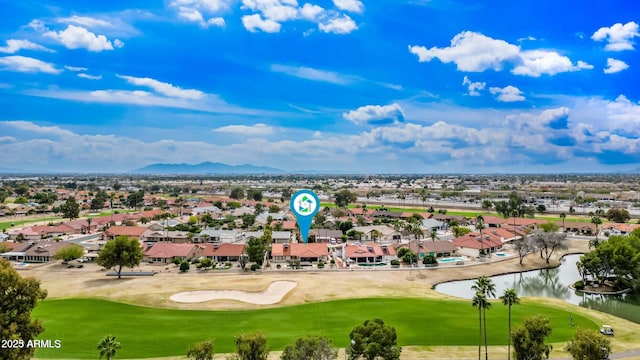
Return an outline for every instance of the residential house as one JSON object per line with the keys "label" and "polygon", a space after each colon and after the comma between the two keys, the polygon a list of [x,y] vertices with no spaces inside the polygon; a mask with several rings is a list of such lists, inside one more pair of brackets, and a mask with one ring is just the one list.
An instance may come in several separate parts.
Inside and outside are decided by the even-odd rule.
{"label": "residential house", "polygon": [[450,241],[444,240],[438,240],[434,241],[428,240],[412,240],[407,243],[399,244],[394,244],[393,246],[397,252],[400,248],[408,248],[415,253],[423,257],[427,254],[430,254],[437,257],[443,257],[456,256],[458,249],[458,247]]}
{"label": "residential house", "polygon": [[355,230],[364,233],[362,240],[367,241],[372,241],[376,242],[385,243],[398,242],[402,237],[401,233],[388,226],[384,225],[371,225],[367,226],[360,226],[354,227]]}
{"label": "residential house", "polygon": [[177,258],[183,261],[188,261],[194,258],[198,258],[203,255],[204,245],[192,244],[159,243],[153,243],[144,250],[143,262],[166,264],[172,263]]}
{"label": "residential house", "polygon": [[54,256],[60,249],[74,245],[66,242],[44,241],[39,241],[37,242],[31,241],[29,242],[24,242],[19,244],[11,251],[6,253],[0,254],[0,256],[13,261],[29,262],[34,263],[42,263],[54,261]]}
{"label": "residential house", "polygon": [[452,243],[457,247],[460,254],[470,257],[480,257],[480,252],[489,253],[493,253],[500,250],[503,245],[501,241],[494,238],[484,232],[481,238],[480,233],[474,232],[453,239]]}
{"label": "residential house", "polygon": [[319,243],[323,242],[326,243],[342,243],[342,234],[343,236],[342,230],[324,229],[311,229],[309,233],[309,241]]}
{"label": "residential house", "polygon": [[206,244],[201,256],[206,257],[210,259],[215,262],[237,262],[244,253],[245,245],[243,244],[219,243],[221,244]]}
{"label": "residential house", "polygon": [[[287,243],[292,241],[292,233],[289,231],[272,231],[271,234],[272,239],[272,243]],[[250,231],[244,232],[244,238],[245,242],[252,238],[258,238],[263,236],[265,230],[260,230],[258,231]]]}
{"label": "residential house", "polygon": [[145,240],[144,235],[143,235],[147,229],[146,227],[132,226],[112,226],[103,232],[104,238],[108,240],[112,240],[119,236],[127,236],[130,238],[136,238],[140,240]]}
{"label": "residential house", "polygon": [[184,243],[190,243],[191,239],[188,232],[182,231],[177,231],[153,230],[149,229],[144,232],[142,236],[145,242],[161,242]]}
{"label": "residential house", "polygon": [[389,261],[395,257],[396,253],[392,246],[385,246],[387,245],[380,246],[374,243],[371,243],[363,245],[354,245],[352,244],[344,246],[344,256],[348,262],[352,262],[358,264],[375,264],[387,261]]}
{"label": "residential house", "polygon": [[235,243],[243,241],[243,235],[240,231],[236,230],[224,230],[208,229],[204,229],[193,238],[194,242],[224,243]]}
{"label": "residential house", "polygon": [[425,218],[427,219],[422,220],[422,228],[429,232],[432,230],[439,230],[444,229],[446,224],[442,221],[430,218]]}
{"label": "residential house", "polygon": [[299,263],[301,265],[309,265],[320,261],[327,262],[329,255],[327,244],[317,243],[287,243],[283,244],[272,244],[271,255],[272,261],[277,263],[288,262]]}

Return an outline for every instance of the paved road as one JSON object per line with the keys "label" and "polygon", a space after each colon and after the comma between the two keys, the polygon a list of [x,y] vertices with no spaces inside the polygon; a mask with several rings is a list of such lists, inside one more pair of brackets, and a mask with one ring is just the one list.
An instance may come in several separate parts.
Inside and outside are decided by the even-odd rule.
{"label": "paved road", "polygon": [[[630,350],[613,354],[610,355],[609,359],[620,359],[636,357],[640,357],[640,349],[633,349],[635,350]],[[572,360],[569,358],[553,358],[550,360]]]}

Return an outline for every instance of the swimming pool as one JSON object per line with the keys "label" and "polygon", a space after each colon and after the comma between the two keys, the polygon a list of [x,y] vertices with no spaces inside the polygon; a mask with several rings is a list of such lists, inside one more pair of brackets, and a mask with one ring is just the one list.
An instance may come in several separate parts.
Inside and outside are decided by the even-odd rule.
{"label": "swimming pool", "polygon": [[463,257],[448,257],[444,258],[441,258],[436,260],[440,263],[451,263],[455,262],[468,260],[467,258]]}
{"label": "swimming pool", "polygon": [[507,253],[501,252],[498,252],[494,253],[495,256],[504,257],[514,256],[514,254]]}

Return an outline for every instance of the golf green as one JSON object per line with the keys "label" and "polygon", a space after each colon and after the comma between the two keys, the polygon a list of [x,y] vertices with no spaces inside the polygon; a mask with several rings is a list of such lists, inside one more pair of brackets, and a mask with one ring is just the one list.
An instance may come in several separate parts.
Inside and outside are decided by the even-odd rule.
{"label": "golf green", "polygon": [[[118,358],[143,358],[184,355],[191,344],[207,339],[213,339],[216,353],[226,353],[235,351],[233,340],[234,334],[261,331],[265,333],[272,350],[279,350],[299,337],[309,334],[321,335],[332,339],[335,347],[346,347],[350,330],[367,319],[380,318],[397,329],[399,345],[476,345],[478,340],[478,311],[467,301],[408,298],[374,298],[341,300],[259,310],[227,311],[174,310],[142,307],[96,299],[45,300],[39,303],[33,313],[33,317],[44,321],[45,331],[39,339],[61,340],[62,346],[58,349],[38,349],[35,355],[40,358],[67,358],[82,359],[97,358],[96,347],[100,339],[109,334],[115,335],[122,346],[118,353]],[[522,304],[512,308],[514,326],[521,324],[525,317],[536,314],[549,318],[553,329],[549,342],[567,341],[573,334],[576,327],[598,328],[594,322],[582,316],[524,300]],[[495,301],[487,312],[488,342],[494,345],[507,344],[507,307]],[[575,326],[568,325],[570,315]]]}

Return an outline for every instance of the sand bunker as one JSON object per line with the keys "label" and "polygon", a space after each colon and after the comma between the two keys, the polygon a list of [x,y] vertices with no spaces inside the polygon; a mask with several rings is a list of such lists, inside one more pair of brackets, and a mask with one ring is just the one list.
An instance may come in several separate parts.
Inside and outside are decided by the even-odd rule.
{"label": "sand bunker", "polygon": [[274,304],[280,302],[285,295],[297,286],[297,281],[275,281],[270,284],[268,288],[262,291],[223,290],[207,290],[189,291],[177,293],[171,296],[170,300],[181,303],[197,303],[215,300],[235,300],[253,304],[264,305]]}

